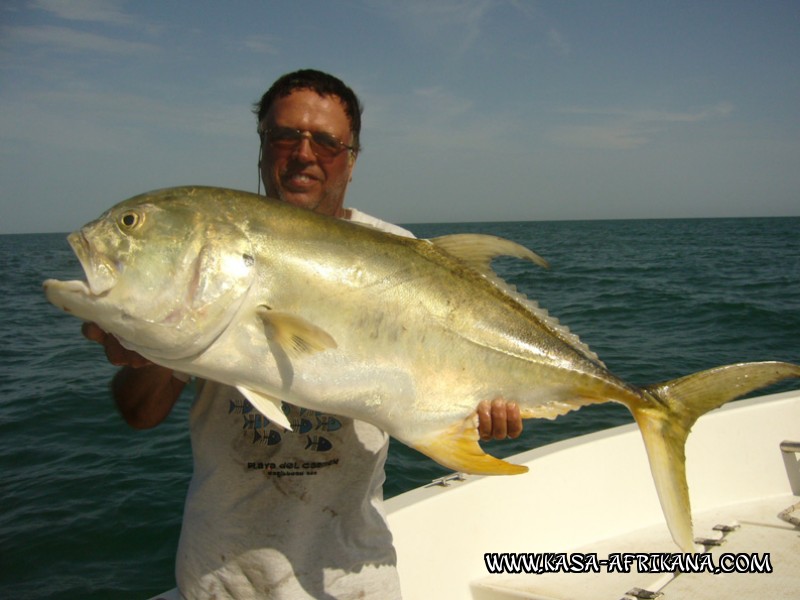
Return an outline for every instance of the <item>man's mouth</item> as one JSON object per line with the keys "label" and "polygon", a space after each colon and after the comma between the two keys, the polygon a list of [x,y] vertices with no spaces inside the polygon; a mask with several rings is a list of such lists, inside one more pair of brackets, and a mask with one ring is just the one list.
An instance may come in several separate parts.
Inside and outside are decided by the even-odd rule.
{"label": "man's mouth", "polygon": [[281,179],[283,186],[291,191],[304,191],[318,184],[318,179],[309,174],[301,172],[284,174]]}

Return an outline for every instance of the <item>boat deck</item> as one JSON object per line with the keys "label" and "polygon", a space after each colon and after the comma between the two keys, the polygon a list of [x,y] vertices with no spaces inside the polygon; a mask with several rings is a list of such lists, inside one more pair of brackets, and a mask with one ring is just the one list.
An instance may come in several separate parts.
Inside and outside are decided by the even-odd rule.
{"label": "boat deck", "polygon": [[[522,599],[573,600],[627,600],[637,598],[716,600],[720,598],[745,598],[796,599],[800,591],[800,529],[786,519],[800,519],[800,498],[790,494],[707,511],[695,516],[695,534],[719,544],[704,547],[713,560],[699,563],[704,572],[665,573],[661,572],[638,572],[635,559],[630,562],[629,572],[610,572],[607,566],[598,573],[491,575],[472,582],[472,597],[476,600],[518,600]],[[657,566],[658,552],[668,557],[674,556],[675,546],[662,526],[654,526],[582,548],[576,548],[572,553],[590,553],[602,561],[614,554],[642,555],[643,565]],[[771,572],[741,572],[719,573],[704,571],[722,566],[738,566],[740,570],[758,570]]]}
{"label": "boat deck", "polygon": [[[639,432],[635,426],[624,426],[543,447],[508,459],[531,468],[528,474],[512,477],[468,477],[441,485],[414,490],[386,502],[394,538],[404,599],[436,597],[441,600],[504,600],[521,599],[570,600],[660,598],[664,600],[698,600],[704,598],[800,598],[800,509],[795,508],[786,521],[777,516],[800,502],[800,392],[794,391],[732,403],[697,421],[687,443],[687,474],[693,511],[695,538],[725,539],[721,546],[708,546],[714,571],[723,555],[764,560],[767,556],[773,573],[684,573],[674,576],[669,564],[652,573],[637,569],[636,554],[686,560],[668,534]],[[552,558],[544,572],[525,573],[531,566],[517,563],[518,570],[499,572],[486,561],[501,555],[514,560],[532,560],[542,556],[567,558],[567,567],[577,559],[596,557],[599,572],[563,572]],[[616,570],[600,562],[619,557]],[[718,525],[740,526],[728,532],[713,529]],[[620,572],[625,560],[629,560],[628,572]]]}

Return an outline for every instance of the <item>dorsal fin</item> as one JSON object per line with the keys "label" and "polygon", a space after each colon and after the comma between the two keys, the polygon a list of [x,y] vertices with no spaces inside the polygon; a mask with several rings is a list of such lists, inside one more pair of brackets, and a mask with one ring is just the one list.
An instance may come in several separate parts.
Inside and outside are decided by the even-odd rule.
{"label": "dorsal fin", "polygon": [[530,261],[544,268],[549,268],[549,264],[543,257],[516,242],[495,236],[480,234],[453,234],[430,239],[433,244],[450,254],[461,262],[479,273],[507,295],[526,307],[551,333],[572,347],[588,359],[605,368],[604,364],[592,350],[556,318],[550,315],[547,310],[539,306],[537,302],[526,297],[500,277],[492,268],[491,261],[498,256],[510,256]]}
{"label": "dorsal fin", "polygon": [[531,250],[513,241],[495,236],[480,234],[453,234],[430,239],[429,241],[444,250],[483,275],[497,277],[491,266],[491,260],[499,256],[509,256],[528,260],[544,268],[549,268],[548,262],[542,257]]}
{"label": "dorsal fin", "polygon": [[[546,309],[540,306],[537,302],[526,297],[511,286],[501,281],[504,287],[498,286],[508,295],[524,306],[554,335],[573,348],[583,356],[599,366],[605,369],[605,365],[594,351],[575,334],[570,331],[568,327],[560,323],[558,319],[550,314]],[[496,281],[494,285],[498,285]]]}

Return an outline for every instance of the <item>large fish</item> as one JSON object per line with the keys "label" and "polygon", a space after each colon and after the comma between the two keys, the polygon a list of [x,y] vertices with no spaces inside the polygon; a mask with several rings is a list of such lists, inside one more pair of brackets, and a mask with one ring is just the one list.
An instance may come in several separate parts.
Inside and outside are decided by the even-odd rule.
{"label": "large fish", "polygon": [[642,389],[630,385],[611,374],[592,351],[542,310],[506,286],[489,265],[494,256],[510,255],[545,265],[537,254],[511,241],[483,235],[456,235],[427,240],[403,238],[240,191],[184,186],[145,194],[123,201],[68,238],[85,271],[86,281],[45,281],[46,298],[56,306],[115,335],[124,346],[163,366],[237,387],[265,416],[288,428],[281,402],[371,422],[401,441],[453,470],[484,474],[514,474],[527,470],[485,454],[478,443],[476,408],[480,401],[501,397],[519,403],[524,418],[551,418],[586,405],[611,401],[626,405],[641,429],[662,507],[675,543],[686,552],[694,550],[684,460],[684,444],[690,428],[700,415],[752,390],[785,378],[800,376],[800,367],[785,362],[743,363],[717,368]]}

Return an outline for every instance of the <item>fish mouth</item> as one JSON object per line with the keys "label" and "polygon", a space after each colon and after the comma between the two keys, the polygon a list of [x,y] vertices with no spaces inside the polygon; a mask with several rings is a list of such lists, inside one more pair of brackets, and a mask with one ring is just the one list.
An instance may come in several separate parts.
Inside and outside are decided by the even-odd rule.
{"label": "fish mouth", "polygon": [[[79,230],[69,235],[67,239],[80,263],[86,278],[86,282],[64,282],[68,283],[82,283],[87,295],[100,296],[109,291],[116,284],[117,276],[116,269],[95,249],[83,231]],[[69,291],[77,291],[77,289]]]}
{"label": "fish mouth", "polygon": [[48,301],[55,306],[68,313],[77,313],[71,307],[80,305],[80,301],[93,296],[91,291],[85,282],[77,280],[63,281],[52,279],[47,279],[43,284],[45,295]]}
{"label": "fish mouth", "polygon": [[[76,314],[76,307],[84,305],[86,300],[93,298],[94,294],[87,281],[77,280],[69,280],[65,281],[53,279],[48,279],[43,282],[43,287],[47,300],[53,305],[70,314]],[[85,275],[87,272],[87,266],[85,260],[90,254],[88,243],[78,231],[68,236],[67,240],[79,260]]]}

